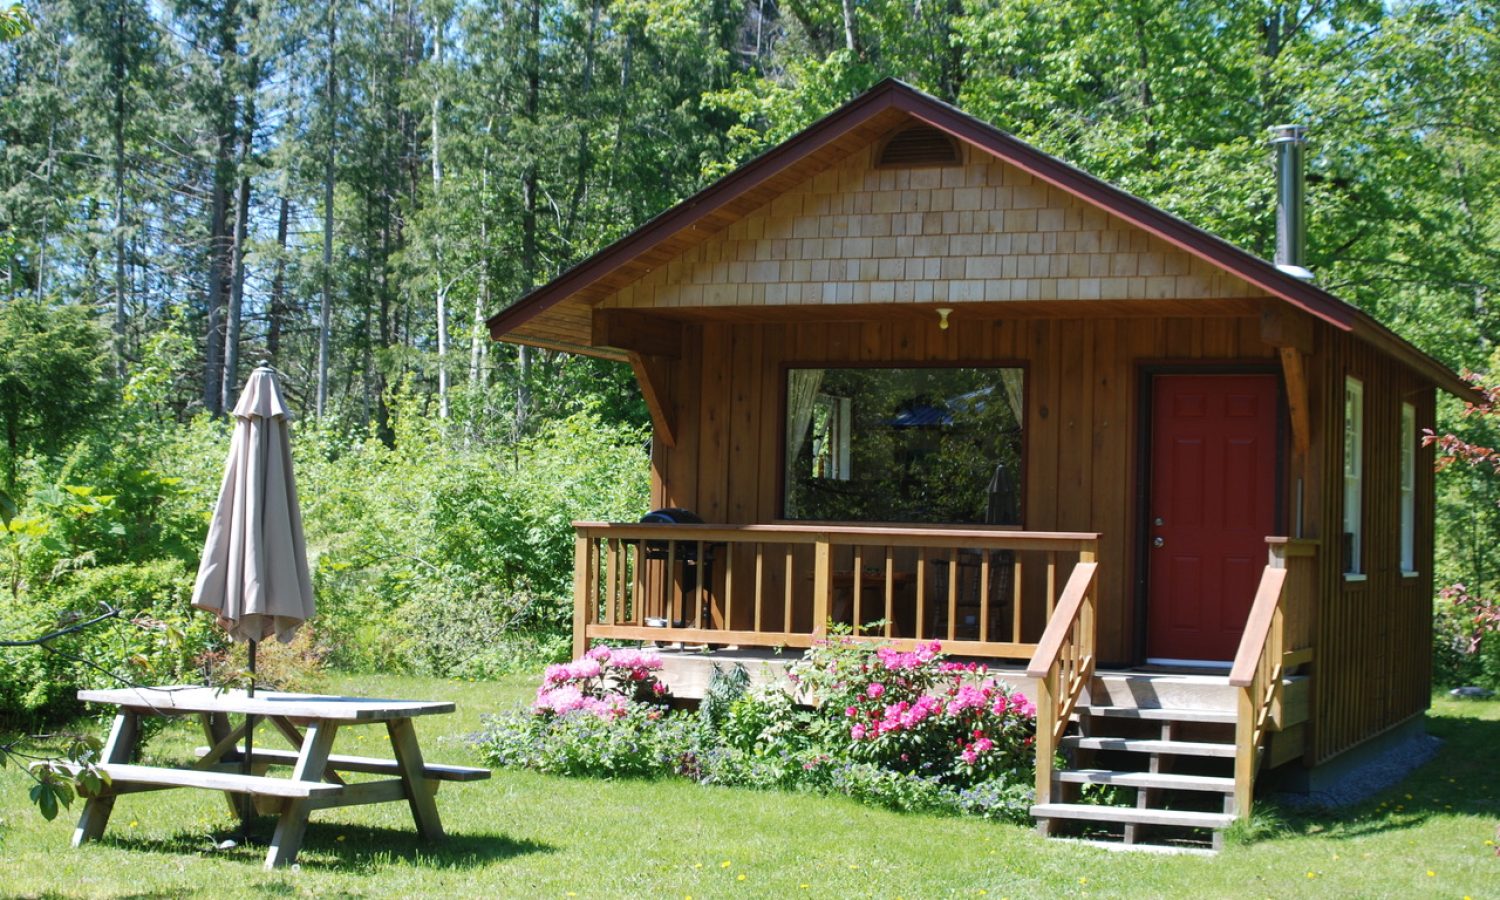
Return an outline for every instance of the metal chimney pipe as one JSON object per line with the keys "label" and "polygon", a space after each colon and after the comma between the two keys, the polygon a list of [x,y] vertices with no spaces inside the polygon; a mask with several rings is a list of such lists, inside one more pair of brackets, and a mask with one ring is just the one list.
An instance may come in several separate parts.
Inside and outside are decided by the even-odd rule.
{"label": "metal chimney pipe", "polygon": [[1277,267],[1286,273],[1308,281],[1314,276],[1305,266],[1305,223],[1303,153],[1307,131],[1304,126],[1288,124],[1271,127],[1271,143],[1277,150],[1277,238],[1275,260]]}

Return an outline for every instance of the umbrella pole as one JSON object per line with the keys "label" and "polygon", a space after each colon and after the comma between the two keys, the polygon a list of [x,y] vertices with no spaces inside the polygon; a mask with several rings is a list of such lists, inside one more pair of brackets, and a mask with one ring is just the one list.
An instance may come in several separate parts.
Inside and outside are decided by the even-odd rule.
{"label": "umbrella pole", "polygon": [[[250,775],[251,771],[253,748],[253,736],[257,716],[248,713],[246,717],[245,751],[241,761],[241,774]],[[253,699],[255,692],[257,647],[259,642],[251,639],[248,643],[248,670],[249,676],[247,696]],[[242,796],[242,812],[241,816],[242,834],[242,844],[249,841],[249,823],[254,809],[252,797],[247,793]]]}

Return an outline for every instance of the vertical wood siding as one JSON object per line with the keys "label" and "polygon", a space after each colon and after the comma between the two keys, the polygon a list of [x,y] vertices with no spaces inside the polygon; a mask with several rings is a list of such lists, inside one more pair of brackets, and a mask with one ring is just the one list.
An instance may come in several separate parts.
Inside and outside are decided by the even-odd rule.
{"label": "vertical wood siding", "polygon": [[[688,352],[676,365],[671,393],[677,404],[679,436],[675,450],[657,444],[653,503],[692,508],[709,521],[739,524],[772,522],[780,517],[785,365],[947,361],[994,365],[1019,364],[1027,368],[1026,388],[1024,524],[1027,529],[1102,531],[1098,646],[1105,662],[1131,662],[1135,655],[1134,551],[1140,366],[1160,362],[1266,362],[1275,352],[1260,340],[1258,319],[1244,318],[962,320],[945,332],[924,317],[870,322],[785,324],[699,323],[688,325],[684,337]],[[1041,582],[1025,586],[1027,621],[1037,621],[1044,601]],[[800,624],[810,624],[810,586],[796,585]],[[780,566],[766,569],[768,590],[783,591]],[[741,578],[751,578],[751,560],[737,557],[733,566]],[[1028,566],[1027,581],[1042,578],[1042,565]],[[736,585],[736,596],[748,596],[748,584]],[[750,614],[742,603],[735,618]]]}
{"label": "vertical wood siding", "polygon": [[[1400,409],[1403,401],[1415,404],[1418,434],[1434,422],[1434,388],[1355,339],[1322,328],[1316,357],[1322,371],[1313,408],[1314,429],[1322,440],[1312,453],[1321,460],[1322,477],[1318,528],[1307,535],[1325,537],[1320,558],[1320,605],[1316,624],[1311,761],[1320,762],[1425,710],[1431,696],[1432,576],[1434,485],[1432,448],[1419,449],[1416,464],[1416,577],[1404,577],[1400,570]],[[1343,524],[1343,475],[1344,395],[1346,375],[1364,382],[1363,580],[1346,579],[1339,551]]]}

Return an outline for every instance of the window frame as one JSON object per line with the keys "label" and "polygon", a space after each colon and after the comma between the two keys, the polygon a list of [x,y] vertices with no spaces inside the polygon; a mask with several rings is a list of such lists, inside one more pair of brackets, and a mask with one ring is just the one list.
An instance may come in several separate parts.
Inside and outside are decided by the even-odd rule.
{"label": "window frame", "polygon": [[786,513],[788,467],[784,455],[787,437],[788,373],[795,369],[910,369],[933,368],[942,369],[967,368],[1017,369],[1022,372],[1022,407],[1023,419],[1021,423],[1019,525],[940,525],[895,521],[861,521],[856,524],[878,527],[907,528],[959,527],[967,529],[1026,531],[1029,499],[1030,445],[1028,422],[1032,415],[1033,405],[1031,393],[1031,361],[1024,359],[1010,358],[990,359],[965,357],[957,359],[933,360],[904,360],[900,359],[858,360],[815,358],[797,358],[782,360],[778,367],[776,412],[777,458],[775,465],[775,513],[772,524],[800,526],[815,524],[847,524],[846,520],[822,520],[788,517]]}
{"label": "window frame", "polygon": [[1341,534],[1349,536],[1347,557],[1343,562],[1343,577],[1349,581],[1362,581],[1367,577],[1364,562],[1364,545],[1363,541],[1365,502],[1365,422],[1366,418],[1364,382],[1352,376],[1346,376],[1345,381],[1342,467],[1343,471],[1343,517]]}

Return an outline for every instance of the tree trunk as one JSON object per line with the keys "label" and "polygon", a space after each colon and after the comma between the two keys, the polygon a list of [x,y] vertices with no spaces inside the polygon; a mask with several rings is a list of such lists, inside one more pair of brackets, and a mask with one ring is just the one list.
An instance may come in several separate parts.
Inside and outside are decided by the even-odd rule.
{"label": "tree trunk", "polygon": [[212,187],[209,247],[209,274],[203,395],[204,406],[213,415],[223,414],[221,386],[223,367],[223,346],[222,319],[227,284],[226,245],[226,225],[229,188],[219,170],[223,166],[216,166]]}
{"label": "tree trunk", "polygon": [[[113,226],[115,251],[113,337],[116,375],[123,379],[126,371],[125,354],[125,336],[128,314],[126,284],[125,195],[125,148],[124,133],[126,116],[125,83],[127,73],[124,47],[117,47],[113,55],[112,86],[114,105],[112,126],[113,140],[114,220]],[[126,6],[122,2],[117,9],[115,21],[117,42],[126,40]]]}
{"label": "tree trunk", "polygon": [[285,285],[286,253],[289,219],[289,200],[284,194],[280,197],[277,224],[277,256],[275,264],[268,310],[268,323],[266,343],[268,355],[273,364],[278,364],[282,331],[284,327],[285,307]]}
{"label": "tree trunk", "polygon": [[858,56],[862,55],[857,33],[854,5],[854,0],[842,0],[842,15],[846,49]]}
{"label": "tree trunk", "polygon": [[[447,308],[447,296],[448,288],[443,256],[443,235],[441,225],[436,225],[434,270],[436,290],[439,415],[445,422],[449,417],[449,388],[447,364],[448,345]],[[433,189],[433,202],[441,210],[443,173],[441,159],[441,133],[442,97],[441,86],[443,59],[443,32],[446,26],[446,13],[438,13],[434,19],[433,64],[438,85],[434,91],[431,116],[431,165]]]}
{"label": "tree trunk", "polygon": [[337,92],[335,70],[336,42],[336,19],[333,4],[329,4],[327,15],[327,51],[325,81],[325,96],[328,131],[324,162],[322,276],[318,342],[316,397],[316,415],[321,418],[327,410],[330,330],[331,330],[333,233],[336,127],[337,112],[336,108]]}
{"label": "tree trunk", "polygon": [[232,277],[226,326],[225,361],[222,383],[223,408],[230,411],[235,405],[238,386],[239,352],[242,328],[243,298],[249,205],[251,200],[250,166],[256,127],[256,97],[260,76],[260,61],[254,46],[256,25],[258,21],[258,4],[251,2],[248,9],[251,32],[243,118],[238,161],[239,179],[232,247]]}
{"label": "tree trunk", "polygon": [[[523,201],[522,228],[522,294],[534,289],[539,271],[537,223],[538,170],[533,156],[524,170],[522,187]],[[540,71],[540,0],[531,0],[529,7],[529,22],[526,45],[527,91],[524,108],[525,119],[533,126],[532,134],[539,117]],[[515,418],[515,434],[524,434],[531,406],[530,382],[532,362],[532,348],[520,344],[518,352],[518,379]]]}
{"label": "tree trunk", "polygon": [[232,90],[232,60],[238,59],[238,3],[230,0],[223,7],[218,21],[219,79],[220,90],[214,112],[216,129],[216,152],[212,183],[210,234],[210,274],[203,393],[204,407],[216,416],[224,413],[222,385],[224,373],[222,318],[230,289],[232,239],[229,231],[228,214],[235,173],[235,151],[238,135],[237,99]]}
{"label": "tree trunk", "polygon": [[487,350],[488,338],[485,327],[485,312],[489,306],[490,274],[489,257],[490,251],[488,221],[489,147],[488,141],[481,165],[481,189],[479,222],[480,236],[479,285],[475,295],[473,320],[471,326],[471,342],[468,384],[471,392],[477,396],[480,390],[486,386],[487,369],[484,365]]}
{"label": "tree trunk", "polygon": [[[579,119],[576,156],[577,160],[576,178],[563,228],[563,245],[568,248],[569,257],[573,256],[571,249],[579,213],[587,191],[587,184],[592,162],[592,155],[589,140],[591,123],[589,115],[583,115]],[[592,99],[597,27],[601,9],[600,0],[595,0],[591,5],[589,26],[584,51],[584,62],[580,98],[586,100]]]}

